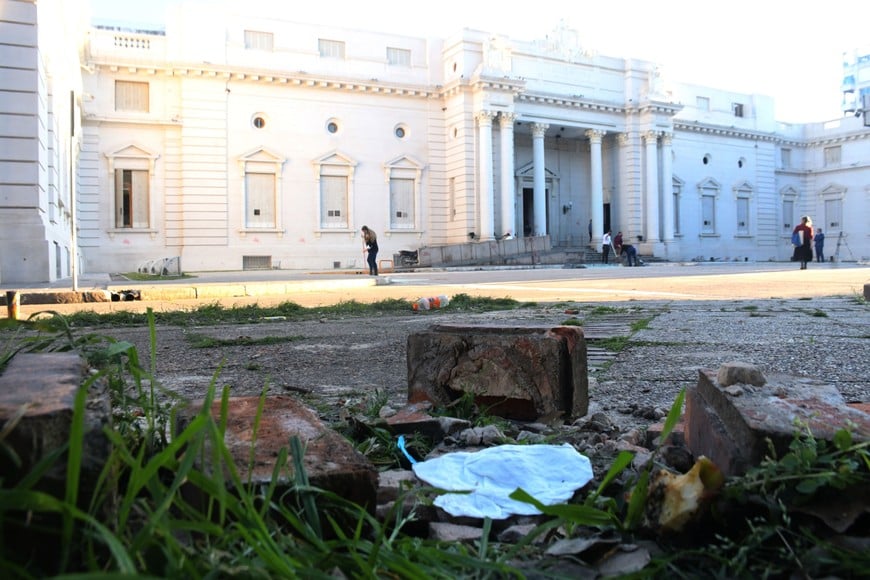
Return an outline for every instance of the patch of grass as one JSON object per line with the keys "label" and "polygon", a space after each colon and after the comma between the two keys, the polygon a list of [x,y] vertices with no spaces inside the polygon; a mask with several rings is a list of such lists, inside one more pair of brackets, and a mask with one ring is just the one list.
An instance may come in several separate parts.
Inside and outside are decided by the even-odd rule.
{"label": "patch of grass", "polygon": [[632,333],[634,333],[648,328],[650,323],[655,317],[649,317],[633,322],[631,325],[631,329]]}
{"label": "patch of grass", "polygon": [[572,317],[565,320],[561,323],[561,325],[568,326],[582,326],[582,321],[576,317]]}
{"label": "patch of grass", "polygon": [[815,317],[824,318],[829,317],[827,313],[819,309],[814,309],[810,310],[806,309],[800,309],[800,313],[801,312],[810,316]]}
{"label": "patch of grass", "polygon": [[587,339],[587,342],[604,349],[616,353],[621,352],[630,341],[630,336],[617,336],[600,339]]}
{"label": "patch of grass", "polygon": [[220,347],[243,346],[252,346],[278,344],[301,340],[305,337],[299,336],[269,336],[254,338],[247,336],[243,336],[227,339],[221,339],[195,333],[189,333],[184,336],[192,348],[207,348]]}
{"label": "patch of grass", "polygon": [[626,313],[630,311],[629,309],[621,307],[603,306],[598,305],[592,308],[589,312],[590,315],[600,315],[617,314]]}
{"label": "patch of grass", "polygon": [[812,297],[800,297],[802,298],[798,298],[798,300],[805,301],[809,301],[813,299]]}
{"label": "patch of grass", "polygon": [[467,310],[485,312],[483,311],[509,310],[524,307],[531,303],[521,303],[511,298],[506,297],[502,298],[480,297],[473,297],[463,292],[452,297],[447,308],[454,310]]}
{"label": "patch of grass", "polygon": [[751,311],[756,311],[760,308],[756,305],[744,305],[746,306],[741,306],[737,308],[737,310],[744,311],[748,311],[753,312]]}
{"label": "patch of grass", "polygon": [[751,317],[773,317],[773,315],[771,314],[767,314],[755,312],[752,312],[748,315]]}
{"label": "patch of grass", "polygon": [[854,303],[865,306],[868,305],[868,300],[864,297],[863,292],[855,291],[852,294],[851,298]]}

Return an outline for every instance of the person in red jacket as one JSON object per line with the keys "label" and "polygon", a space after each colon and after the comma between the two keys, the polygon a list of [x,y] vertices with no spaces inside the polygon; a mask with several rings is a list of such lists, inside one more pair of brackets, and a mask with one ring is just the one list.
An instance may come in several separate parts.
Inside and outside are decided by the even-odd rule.
{"label": "person in red jacket", "polygon": [[793,231],[799,234],[801,244],[795,247],[794,254],[795,261],[799,261],[801,265],[800,269],[807,269],[807,262],[812,262],[813,258],[812,244],[813,236],[813,231],[812,222],[809,216],[805,216],[801,218],[801,224],[797,225]]}

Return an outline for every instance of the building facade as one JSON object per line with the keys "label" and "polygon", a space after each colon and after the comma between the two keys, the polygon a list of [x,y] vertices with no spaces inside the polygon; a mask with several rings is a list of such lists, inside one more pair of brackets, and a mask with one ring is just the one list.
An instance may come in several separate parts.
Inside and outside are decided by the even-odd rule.
{"label": "building facade", "polygon": [[[313,269],[358,268],[364,265],[359,229],[364,224],[378,232],[382,253],[514,236],[548,236],[555,247],[579,248],[597,244],[605,230],[620,231],[645,254],[671,260],[789,260],[790,231],[808,213],[833,242],[841,236],[850,252],[840,259],[866,259],[870,254],[870,131],[854,116],[806,126],[777,124],[772,98],[671,82],[650,62],[597,55],[584,49],[574,31],[560,27],[541,41],[526,42],[468,29],[446,39],[429,39],[307,25],[181,2],[168,13],[165,31],[89,28],[80,57],[80,151],[74,160],[77,248],[84,272],[126,272],[154,259],[178,256],[185,271],[234,270],[249,268]],[[43,267],[26,271],[4,259],[2,280],[55,279],[69,274],[55,268],[49,251]],[[54,242],[43,230],[31,234],[47,248]],[[45,206],[26,209],[31,220],[48,211],[49,203]],[[14,214],[0,206],[0,220]]]}

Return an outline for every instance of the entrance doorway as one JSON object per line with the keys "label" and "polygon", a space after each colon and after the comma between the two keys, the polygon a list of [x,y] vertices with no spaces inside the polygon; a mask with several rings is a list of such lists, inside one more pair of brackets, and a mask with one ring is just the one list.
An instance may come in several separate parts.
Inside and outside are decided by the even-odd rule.
{"label": "entrance doorway", "polygon": [[[522,206],[523,210],[522,220],[523,224],[523,236],[528,237],[532,236],[534,231],[534,188],[523,188],[522,192],[523,198]],[[549,189],[545,190],[545,217],[546,221],[545,228],[545,233],[550,233],[549,220]]]}
{"label": "entrance doorway", "polygon": [[604,232],[611,231],[611,204],[606,202],[603,206],[603,224]]}

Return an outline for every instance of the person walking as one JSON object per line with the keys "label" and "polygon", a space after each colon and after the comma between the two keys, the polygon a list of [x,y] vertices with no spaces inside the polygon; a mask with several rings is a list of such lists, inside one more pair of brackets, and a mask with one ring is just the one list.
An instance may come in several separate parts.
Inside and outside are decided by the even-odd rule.
{"label": "person walking", "polygon": [[590,246],[592,245],[593,241],[592,237],[593,235],[593,220],[590,218],[588,225],[589,242]]}
{"label": "person walking", "polygon": [[824,244],[825,236],[822,229],[820,227],[814,234],[813,242],[815,248],[816,258],[818,262],[825,262],[824,249]]}
{"label": "person walking", "polygon": [[609,263],[609,255],[611,248],[611,231],[609,230],[602,236],[602,261],[605,265]]}
{"label": "person walking", "polygon": [[361,228],[363,240],[363,253],[367,255],[367,261],[369,268],[369,275],[376,276],[378,275],[377,259],[378,249],[377,237],[376,233],[365,225]]}
{"label": "person walking", "polygon": [[795,247],[794,254],[794,260],[801,263],[800,270],[807,269],[807,263],[812,262],[813,258],[812,246],[813,234],[812,222],[810,216],[802,216],[801,223],[794,228],[793,232],[798,234],[798,243]]}

